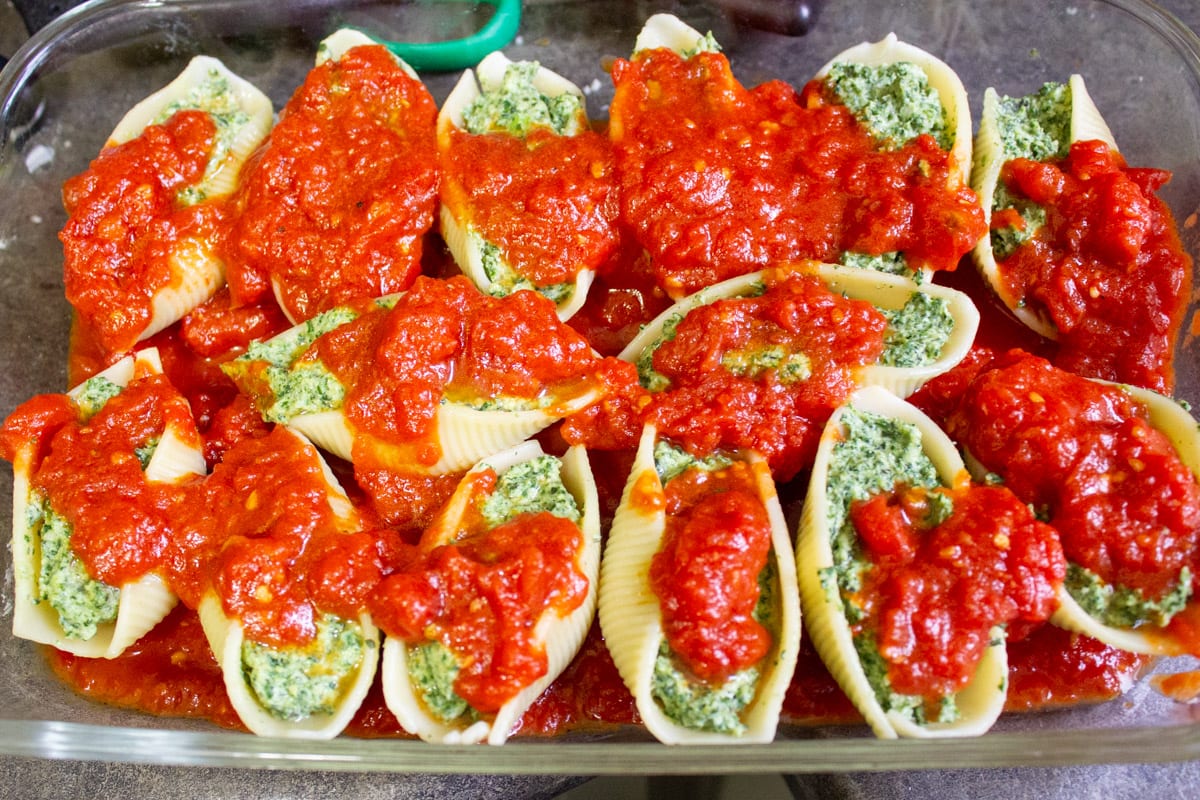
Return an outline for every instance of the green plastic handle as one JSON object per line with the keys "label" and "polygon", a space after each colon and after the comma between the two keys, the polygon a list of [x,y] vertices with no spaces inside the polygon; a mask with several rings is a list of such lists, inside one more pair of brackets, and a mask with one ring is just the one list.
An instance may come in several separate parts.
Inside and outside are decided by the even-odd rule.
{"label": "green plastic handle", "polygon": [[386,47],[416,70],[448,71],[473,67],[486,55],[507,45],[515,36],[519,26],[521,10],[520,0],[482,0],[496,8],[488,22],[474,34],[458,39],[428,43],[416,43],[384,41]]}

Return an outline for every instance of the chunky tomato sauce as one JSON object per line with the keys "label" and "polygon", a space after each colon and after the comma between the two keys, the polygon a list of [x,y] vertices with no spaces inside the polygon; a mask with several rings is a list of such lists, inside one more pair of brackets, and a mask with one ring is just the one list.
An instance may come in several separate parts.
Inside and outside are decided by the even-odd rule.
{"label": "chunky tomato sauce", "polygon": [[228,212],[221,203],[184,204],[179,197],[182,190],[199,182],[208,164],[217,130],[211,118],[202,111],[177,112],[165,124],[148,126],[140,136],[125,143],[105,148],[87,171],[67,181],[63,188],[64,205],[69,218],[59,235],[64,245],[64,278],[67,297],[105,351],[114,353],[131,349],[149,325],[153,316],[152,301],[157,292],[177,285],[182,277],[170,259],[186,240],[198,240],[209,248],[216,247]]}
{"label": "chunky tomato sauce", "polygon": [[460,223],[473,227],[483,240],[498,247],[502,258],[517,273],[539,287],[572,282],[580,270],[601,268],[617,251],[620,241],[616,224],[616,197],[611,150],[607,137],[589,130],[574,136],[560,136],[545,128],[536,128],[523,138],[502,134],[471,135],[458,129],[451,130],[449,147],[443,158],[442,200],[460,216]]}
{"label": "chunky tomato sauce", "polygon": [[147,481],[142,458],[170,426],[183,442],[199,445],[187,403],[161,374],[139,376],[91,417],[82,421],[64,398],[43,396],[29,401],[11,416],[4,426],[5,449],[16,457],[28,441],[43,455],[33,465],[30,490],[47,499],[52,510],[72,525],[71,546],[93,577],[116,587],[135,580],[159,567],[173,536],[174,486]]}
{"label": "chunky tomato sauce", "polygon": [[1151,600],[1170,590],[1186,566],[1196,581],[1200,573],[1200,487],[1166,436],[1148,423],[1144,409],[1119,388],[1089,381],[1029,355],[1014,351],[999,358],[970,385],[958,410],[949,419],[949,430],[984,467],[1000,475],[1015,495],[1047,513],[1050,523],[1059,531],[1067,559],[1088,569],[1110,584],[1141,590]]}
{"label": "chunky tomato sauce", "polygon": [[479,516],[478,505],[495,484],[495,472],[485,471],[472,477],[477,499],[463,519],[447,529],[435,524],[416,547],[403,549],[394,570],[379,585],[369,604],[372,616],[384,632],[414,645],[437,640],[453,653],[461,666],[454,683],[455,691],[479,713],[493,713],[548,670],[544,643],[536,633],[544,613],[565,617],[585,600],[589,582],[577,564],[584,537],[575,522],[544,512],[522,514],[490,529]]}
{"label": "chunky tomato sauce", "polygon": [[[832,293],[814,276],[789,270],[769,282],[763,295],[716,301],[692,311],[676,327],[674,337],[660,346],[653,355],[653,368],[671,381],[667,389],[653,395],[641,414],[665,435],[699,455],[718,448],[753,448],[765,456],[777,478],[787,480],[812,460],[824,422],[854,388],[854,368],[875,362],[883,350],[884,318],[871,304]],[[766,352],[783,353],[780,366],[761,366]]]}
{"label": "chunky tomato sauce", "polygon": [[[349,388],[343,408],[353,426],[389,444],[417,446],[416,460],[428,467],[441,456],[432,425],[443,399],[475,403],[505,398],[549,403],[550,407],[579,396],[600,380],[601,362],[581,335],[558,319],[553,303],[535,292],[522,291],[499,299],[484,295],[462,276],[441,280],[420,276],[390,311],[375,310],[320,337],[302,358],[318,360]],[[371,463],[371,453],[363,453],[365,463]]]}
{"label": "chunky tomato sauce", "polygon": [[421,82],[407,74],[383,47],[356,47],[312,70],[282,112],[266,144],[247,165],[239,200],[239,214],[230,236],[228,279],[236,304],[257,301],[275,289],[284,309],[297,321],[356,297],[374,297],[406,289],[420,270],[423,236],[434,224],[439,180],[435,135],[436,105]]}
{"label": "chunky tomato sauce", "polygon": [[664,486],[667,525],[663,535],[663,544],[650,565],[650,587],[659,598],[665,639],[683,664],[701,680],[720,684],[734,674],[760,662],[772,645],[771,632],[753,615],[760,598],[759,580],[771,551],[770,521],[758,495],[755,479],[746,464],[739,462],[716,472],[690,468]]}
{"label": "chunky tomato sauce", "polygon": [[1000,624],[1045,622],[1058,604],[1055,595],[1065,576],[1066,566],[1055,530],[1034,518],[1032,511],[1006,488],[965,485],[944,491],[954,505],[952,513],[938,524],[930,525],[931,501],[928,491],[898,485],[895,491],[852,503],[849,514],[872,567],[864,573],[863,584],[855,599],[866,617],[855,625],[857,635],[870,635],[886,663],[890,686],[897,692],[934,699],[953,694],[967,685],[990,640],[990,629]]}
{"label": "chunky tomato sauce", "polygon": [[926,135],[896,150],[883,150],[846,107],[827,102],[820,84],[809,85],[802,95],[778,80],[747,90],[737,82],[724,55],[702,52],[686,60],[666,49],[641,52],[634,61],[616,60],[611,71],[616,89],[609,120],[621,190],[621,217],[650,254],[660,285],[673,295],[687,294],[717,281],[784,261],[809,258],[836,262],[843,251],[877,254],[903,251],[911,268],[953,269],[986,228],[976,195],[962,183],[952,158]]}
{"label": "chunky tomato sauce", "polygon": [[1192,288],[1191,259],[1182,249],[1170,210],[1155,194],[1171,175],[1163,170],[1128,168],[1120,155],[1098,140],[1074,142],[1065,161],[1044,163],[1018,158],[1005,164],[1001,176],[1015,196],[1026,198],[1046,209],[1046,224],[998,265],[1009,294],[1050,317],[1060,336],[1054,363],[1074,373],[1137,385],[1169,393],[1175,383],[1171,359]]}

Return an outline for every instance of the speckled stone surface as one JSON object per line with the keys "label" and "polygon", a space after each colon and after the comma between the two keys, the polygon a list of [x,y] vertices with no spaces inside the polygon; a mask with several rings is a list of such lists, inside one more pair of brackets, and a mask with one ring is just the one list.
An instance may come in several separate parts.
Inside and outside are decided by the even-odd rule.
{"label": "speckled stone surface", "polygon": [[[367,774],[152,766],[7,757],[0,758],[0,798],[31,800],[85,797],[124,797],[157,800],[211,800],[230,798],[341,798],[423,800],[427,798],[550,798],[588,779],[584,776],[505,776],[413,774]],[[1122,800],[1152,796],[1156,800],[1192,800],[1200,796],[1200,761],[1177,764],[1147,765],[1114,765],[1041,769],[949,770],[787,776],[794,797],[817,800],[885,800],[981,798],[1024,800]],[[7,0],[0,0],[0,53],[9,54],[20,40],[19,22]],[[1162,4],[1195,30],[1200,29],[1200,3],[1195,0],[1165,0]],[[558,22],[564,26],[604,25],[603,3],[595,2],[588,11],[573,11]],[[46,373],[46,390],[55,386],[62,366],[48,362],[25,363],[23,368]],[[569,36],[552,66],[570,76],[578,54],[571,52]],[[39,312],[16,306],[14,298],[5,297],[1,317]],[[666,3],[622,3],[643,18]],[[530,15],[554,14],[552,1],[527,3]],[[843,21],[818,17],[816,29],[844,27]],[[799,39],[798,57],[819,63],[818,55],[805,52]],[[965,16],[957,24],[978,24]],[[753,69],[742,78],[754,83]],[[970,54],[955,53],[955,59],[966,60]],[[602,101],[605,89],[599,87],[596,94]],[[688,4],[701,9],[706,4],[697,2]],[[0,318],[0,331],[9,323]],[[633,20],[620,20],[628,28]]]}

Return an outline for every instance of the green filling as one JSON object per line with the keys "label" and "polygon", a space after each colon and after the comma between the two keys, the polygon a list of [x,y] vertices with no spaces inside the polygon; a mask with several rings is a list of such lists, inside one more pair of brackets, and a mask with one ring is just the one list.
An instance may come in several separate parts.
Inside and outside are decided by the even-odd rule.
{"label": "green filling", "polygon": [[692,467],[706,471],[713,471],[729,467],[733,462],[729,457],[719,452],[700,458],[664,439],[659,439],[655,444],[653,453],[656,471],[660,480],[663,485]]}
{"label": "green filling", "polygon": [[[893,491],[898,482],[914,487],[934,488],[941,485],[935,466],[923,450],[920,430],[913,424],[848,407],[841,415],[841,422],[846,431],[844,439],[834,446],[828,468],[827,497],[827,514],[832,537],[833,567],[822,571],[820,578],[827,592],[841,601],[847,619],[852,625],[862,620],[865,613],[850,599],[862,586],[861,574],[871,567],[847,512],[853,502]],[[924,699],[899,694],[893,691],[887,677],[887,663],[880,654],[872,634],[864,631],[853,638],[865,674],[883,708],[904,713],[920,725],[926,723]],[[952,500],[942,493],[931,493],[930,525],[940,523],[952,513]],[[936,722],[952,721],[957,715],[953,697],[943,697]]]}
{"label": "green filling", "polygon": [[897,251],[874,255],[844,251],[839,258],[838,263],[847,266],[875,271],[907,277],[919,283],[924,279],[924,273],[919,270],[914,270],[909,267],[903,252]]}
{"label": "green filling", "polygon": [[71,548],[71,527],[68,521],[53,511],[45,501],[32,497],[27,514],[28,530],[39,532],[41,555],[39,561],[35,602],[47,601],[58,614],[60,627],[69,639],[87,640],[95,636],[98,626],[114,622],[117,616],[121,590],[90,577],[84,565]]}
{"label": "green filling", "polygon": [[719,686],[710,686],[702,682],[692,680],[676,666],[672,652],[664,639],[655,661],[652,682],[652,694],[662,707],[665,714],[678,724],[690,729],[737,735],[743,734],[747,728],[741,719],[741,713],[754,698],[760,674],[757,667],[751,667],[736,673]]}
{"label": "green filling", "polygon": [[430,641],[407,649],[407,668],[413,687],[427,711],[442,721],[448,723],[468,714],[474,717],[474,712],[466,701],[455,692],[454,686],[460,667],[453,653],[440,642]]}
{"label": "green filling", "polygon": [[[1042,161],[1063,158],[1069,153],[1072,100],[1069,85],[1058,83],[1046,83],[1035,94],[1019,97],[1002,97],[998,100],[996,122],[1001,142],[1004,161],[1020,158]],[[998,181],[992,203],[993,212],[1009,209],[1016,209],[1023,219],[1023,227],[1012,226],[990,232],[993,252],[998,261],[1006,259],[1022,244],[1030,239],[1046,221],[1046,211],[1036,204],[1011,195],[1003,181]]]}
{"label": "green filling", "polygon": [[101,410],[108,400],[121,393],[123,387],[100,374],[85,381],[72,396],[75,405],[81,418],[85,422]]}
{"label": "green filling", "polygon": [[952,134],[939,95],[930,85],[926,74],[913,63],[904,62],[877,66],[848,63],[834,64],[825,81],[835,95],[876,138],[899,146],[924,133],[932,135],[943,149],[949,150],[953,144]]}
{"label": "green filling", "polygon": [[514,62],[507,67],[498,89],[482,92],[463,112],[464,127],[471,135],[497,132],[523,137],[536,127],[548,127],[557,135],[573,135],[582,129],[583,99],[571,91],[552,97],[543,94],[534,86],[533,79],[540,66],[537,62]]}
{"label": "green filling", "polygon": [[779,382],[785,385],[805,380],[812,375],[811,360],[804,353],[790,352],[779,344],[752,351],[735,350],[726,352],[722,358],[722,366],[732,374],[738,377],[755,379],[769,371],[774,371]]}
{"label": "green filling", "polygon": [[475,239],[480,253],[482,267],[485,275],[491,284],[488,291],[492,296],[503,297],[522,289],[535,290],[559,306],[571,297],[575,288],[574,283],[568,282],[538,286],[512,268],[502,257],[498,246],[485,240],[473,231],[469,234]]}
{"label": "green filling", "polygon": [[192,88],[188,94],[167,106],[154,121],[154,124],[162,124],[179,111],[196,109],[208,113],[217,127],[211,154],[202,183],[186,187],[179,192],[178,198],[184,205],[192,205],[204,201],[208,195],[204,185],[221,166],[227,157],[240,131],[251,119],[238,103],[237,97],[226,78],[215,69],[210,70],[205,80]]}
{"label": "green filling", "polygon": [[295,721],[302,720],[316,714],[332,714],[363,660],[366,650],[376,644],[366,641],[359,624],[331,615],[324,615],[316,620],[316,634],[312,642],[304,646],[275,647],[247,640],[242,645],[242,663],[245,679],[265,711],[279,719]]}
{"label": "green filling", "polygon": [[926,366],[935,362],[940,355],[954,328],[954,320],[949,310],[948,301],[920,292],[914,292],[900,309],[879,309],[888,321],[884,339],[885,347],[879,363],[886,366],[908,368]]}
{"label": "green filling", "polygon": [[1158,600],[1147,599],[1139,589],[1105,583],[1096,573],[1074,563],[1069,563],[1064,586],[1089,616],[1105,625],[1120,628],[1135,628],[1142,625],[1166,626],[1174,615],[1185,607],[1192,594],[1192,573],[1186,566],[1181,569],[1175,587]]}
{"label": "green filling", "polygon": [[722,49],[710,30],[704,36],[697,40],[694,47],[680,51],[679,55],[685,60],[689,59],[700,53],[720,53]]}
{"label": "green filling", "polygon": [[347,308],[334,308],[319,314],[301,324],[266,341],[251,343],[246,352],[227,365],[227,371],[234,379],[251,362],[266,362],[265,375],[273,400],[270,406],[260,410],[267,422],[286,423],[298,415],[333,410],[340,407],[345,397],[345,388],[323,364],[315,361],[295,362],[319,337],[355,319],[359,314]]}
{"label": "green filling", "polygon": [[523,514],[545,512],[579,523],[581,515],[577,502],[563,483],[561,475],[561,462],[553,456],[545,455],[512,466],[500,476],[494,490],[482,504],[481,513],[489,528],[494,528]]}
{"label": "green filling", "polygon": [[677,328],[684,318],[683,314],[676,314],[671,316],[664,322],[659,338],[641,352],[636,361],[640,384],[650,392],[659,392],[667,390],[671,384],[670,379],[656,370],[653,365],[653,355],[661,345],[675,338]]}

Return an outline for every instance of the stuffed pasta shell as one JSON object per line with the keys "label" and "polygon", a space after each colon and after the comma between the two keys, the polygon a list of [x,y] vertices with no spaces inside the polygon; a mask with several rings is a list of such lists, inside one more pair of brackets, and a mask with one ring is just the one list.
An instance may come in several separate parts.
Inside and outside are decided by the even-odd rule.
{"label": "stuffed pasta shell", "polygon": [[1003,487],[972,485],[953,442],[925,414],[877,386],[856,391],[828,422],[812,472],[797,539],[797,573],[808,632],[825,665],[880,738],[966,736],[984,733],[1003,710],[1007,687],[1006,624],[1015,620],[1034,622],[1046,619],[1054,609],[1065,566],[1055,531],[1035,518],[1029,508]]}
{"label": "stuffed pasta shell", "polygon": [[697,458],[646,426],[606,545],[601,570],[599,621],[612,659],[635,700],[644,726],[664,744],[770,742],[774,737],[782,703],[799,653],[800,618],[791,543],[769,470],[758,454],[717,451]]}
{"label": "stuffed pasta shell", "polygon": [[213,296],[225,281],[225,263],[217,248],[228,210],[219,202],[233,194],[245,162],[267,135],[274,117],[269,98],[212,57],[197,56],[175,80],[134,107],[121,120],[88,170],[65,183],[63,194],[68,220],[62,231],[66,296],[103,347],[112,354],[124,351],[180,319]]}
{"label": "stuffed pasta shell", "polygon": [[232,227],[228,280],[234,304],[248,304],[273,297],[290,320],[297,323],[348,302],[403,291],[419,273],[424,239],[435,220],[439,175],[435,136],[436,104],[417,74],[383,45],[354,30],[340,30],[319,44],[316,62],[279,114],[279,119],[245,177],[238,195],[238,215]]}
{"label": "stuffed pasta shell", "polygon": [[212,471],[184,524],[184,534],[196,551],[207,555],[208,586],[191,587],[203,630],[221,672],[230,703],[244,725],[257,735],[309,739],[332,739],[350,722],[369,690],[377,669],[381,637],[368,612],[325,607],[313,593],[321,583],[304,566],[342,562],[340,544],[359,530],[359,516],[314,446],[301,436],[281,426],[263,438],[244,440],[233,447]]}
{"label": "stuffed pasta shell", "polygon": [[171,535],[173,489],[206,471],[202,448],[188,404],[163,378],[157,351],[149,349],[124,358],[63,395],[46,395],[27,402],[7,421],[2,437],[14,463],[13,538],[13,635],[47,644],[82,657],[115,658],[163,619],[177,602],[166,582],[160,556]]}
{"label": "stuffed pasta shell", "polygon": [[383,688],[387,705],[405,729],[430,742],[503,744],[528,708],[572,660],[585,639],[594,616],[600,557],[599,503],[585,450],[574,446],[560,458],[545,454],[536,442],[528,442],[485,459],[467,472],[453,496],[402,567],[383,580],[374,609],[387,634],[383,660]]}
{"label": "stuffed pasta shell", "polygon": [[[904,396],[960,361],[972,343],[980,316],[970,299],[961,292],[932,284],[918,285],[903,277],[852,267],[806,262],[744,275],[701,290],[673,305],[648,324],[620,355],[638,366],[640,384],[653,394],[647,413],[663,435],[699,443],[754,449],[767,458],[777,478],[785,479],[810,460],[820,431],[829,414],[856,385],[880,385]],[[730,414],[744,415],[742,426],[728,423]]]}
{"label": "stuffed pasta shell", "polygon": [[1011,192],[1002,177],[1003,168],[1008,161],[1018,158],[1040,161],[1066,158],[1073,141],[1099,140],[1116,153],[1117,146],[1112,134],[1088,92],[1082,76],[1075,74],[1065,83],[1046,83],[1036,94],[1020,97],[1000,96],[992,86],[985,90],[979,130],[976,139],[972,184],[979,195],[990,226],[973,251],[973,257],[982,275],[1006,306],[1024,323],[1045,337],[1056,338],[1057,329],[1053,321],[1038,306],[1029,304],[1018,288],[1005,278],[999,265],[1022,242],[1032,237],[1045,221],[1045,209]]}
{"label": "stuffed pasta shell", "polygon": [[600,360],[583,337],[558,319],[553,303],[536,292],[518,292],[498,299],[482,294],[463,276],[442,280],[422,276],[402,295],[329,310],[268,341],[252,345],[245,354],[222,368],[253,399],[265,420],[295,427],[324,449],[344,459],[414,472],[443,473],[465,470],[484,457],[517,444],[561,418],[594,402],[603,391],[596,373]]}
{"label": "stuffed pasta shell", "polygon": [[440,222],[442,235],[458,266],[483,292],[499,296],[524,288],[537,291],[554,300],[561,318],[567,319],[582,306],[596,270],[616,253],[619,238],[615,224],[616,188],[608,139],[590,128],[583,94],[577,86],[533,61],[514,62],[495,51],[464,75],[444,103],[438,118],[438,141],[442,170]]}
{"label": "stuffed pasta shell", "polygon": [[[926,116],[944,132],[945,146],[931,136],[917,136],[900,143],[875,135],[820,77],[798,91],[778,80],[747,88],[737,81],[717,42],[665,14],[648,19],[629,59],[614,62],[609,131],[617,165],[621,220],[648,254],[659,287],[676,300],[720,281],[782,263],[806,259],[866,265],[911,277],[955,268],[985,229],[978,198],[965,181],[970,161],[970,118],[954,73],[929,56],[892,40],[846,53],[864,63],[844,69],[861,69],[871,86],[886,84],[888,72],[905,70],[924,109],[919,115],[904,107],[899,115]],[[866,96],[863,104],[894,112],[881,91]],[[931,67],[928,75],[912,62]],[[890,64],[902,59],[907,68]]]}
{"label": "stuffed pasta shell", "polygon": [[958,410],[950,417],[949,430],[961,441],[974,471],[993,474],[1058,530],[1069,566],[1053,622],[1126,651],[1154,654],[1196,653],[1200,648],[1192,633],[1200,608],[1195,599],[1200,563],[1200,437],[1195,419],[1173,400],[1151,391],[1084,378],[1028,354],[1013,351],[994,362],[972,382]]}
{"label": "stuffed pasta shell", "polygon": [[989,232],[974,248],[975,264],[996,295],[1023,324],[1054,341],[1055,363],[1081,375],[1146,387],[1164,393],[1172,392],[1174,351],[1189,297],[1191,257],[1183,248],[1172,213],[1157,193],[1172,177],[1168,170],[1128,167],[1079,74],[1064,83],[1046,83],[1036,94],[1004,98],[991,89],[986,92],[977,142],[973,181],[989,216]]}

